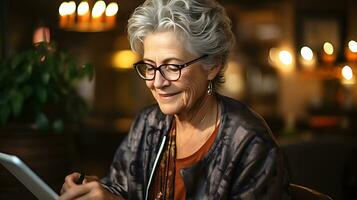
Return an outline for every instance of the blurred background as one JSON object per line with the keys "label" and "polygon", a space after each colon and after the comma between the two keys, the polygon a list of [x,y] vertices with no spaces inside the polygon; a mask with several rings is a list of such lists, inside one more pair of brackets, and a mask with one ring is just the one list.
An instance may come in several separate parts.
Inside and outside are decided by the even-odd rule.
{"label": "blurred background", "polygon": [[[232,27],[236,37],[236,44],[230,57],[225,76],[226,81],[221,89],[220,93],[239,100],[250,106],[265,118],[275,135],[286,156],[292,182],[306,186],[327,194],[336,199],[357,199],[357,85],[356,81],[357,63],[357,0],[218,0],[224,6],[232,21]],[[123,1],[110,0],[98,1],[93,0],[68,2],[57,0],[48,1],[44,0],[20,1],[0,0],[0,58],[2,62],[13,57],[12,63],[16,63],[16,56],[34,47],[36,43],[43,41],[55,42],[58,51],[64,52],[80,66],[89,62],[94,68],[95,74],[92,79],[85,78],[75,82],[76,90],[89,106],[89,113],[78,122],[65,121],[63,131],[40,131],[22,121],[18,124],[15,118],[3,122],[0,128],[0,151],[18,155],[36,172],[58,192],[65,175],[74,171],[81,171],[101,177],[105,176],[116,148],[128,132],[132,120],[140,109],[155,102],[144,83],[130,66],[141,58],[131,51],[126,32],[127,20],[135,8],[144,1],[139,0]],[[0,166],[0,199],[35,199],[23,186],[4,169]],[[6,92],[0,90],[0,104],[4,105],[7,97]],[[0,74],[0,81],[6,89],[5,77]],[[37,96],[43,97],[42,93],[33,88]],[[62,127],[62,121],[53,126]],[[9,78],[17,79],[16,74]],[[2,64],[3,69],[9,64]],[[22,107],[26,110],[25,102]],[[12,107],[17,108],[15,103]]]}

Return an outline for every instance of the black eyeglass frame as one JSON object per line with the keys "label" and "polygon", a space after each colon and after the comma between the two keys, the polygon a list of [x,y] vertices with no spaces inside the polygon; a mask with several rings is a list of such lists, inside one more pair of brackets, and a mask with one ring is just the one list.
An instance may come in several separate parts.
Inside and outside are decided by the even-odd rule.
{"label": "black eyeglass frame", "polygon": [[[157,67],[149,63],[143,62],[145,61],[140,61],[136,63],[133,64],[133,65],[137,72],[140,77],[145,80],[154,80],[156,75],[156,73],[157,69],[160,73],[166,80],[171,81],[176,81],[180,79],[181,75],[181,70],[186,67],[187,67],[204,58],[208,56],[209,55],[204,55],[200,57],[183,64],[168,64],[170,63],[163,64]],[[175,79],[171,80],[167,78],[161,70],[161,67],[166,66],[168,65],[173,66],[178,68],[179,70],[179,75],[177,79]],[[138,67],[139,64],[143,64],[151,66],[154,70],[153,77],[151,78],[147,78],[143,76],[142,75],[139,70]]]}

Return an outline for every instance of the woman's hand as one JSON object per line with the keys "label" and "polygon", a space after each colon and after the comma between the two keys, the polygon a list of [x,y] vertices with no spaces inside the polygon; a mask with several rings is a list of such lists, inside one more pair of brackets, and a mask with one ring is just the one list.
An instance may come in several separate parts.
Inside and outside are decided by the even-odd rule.
{"label": "woman's hand", "polygon": [[99,182],[98,178],[94,176],[85,176],[83,183],[78,185],[74,182],[80,177],[80,173],[73,173],[65,177],[65,182],[62,187],[61,191],[61,195],[58,200],[122,200],[122,198],[113,194],[104,188],[102,186]]}

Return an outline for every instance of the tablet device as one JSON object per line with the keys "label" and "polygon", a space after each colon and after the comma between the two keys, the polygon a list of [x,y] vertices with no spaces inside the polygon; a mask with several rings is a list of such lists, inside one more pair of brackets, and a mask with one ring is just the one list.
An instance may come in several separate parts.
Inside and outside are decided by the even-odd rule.
{"label": "tablet device", "polygon": [[58,195],[41,179],[24,163],[16,156],[3,153],[0,152],[0,163],[8,170],[21,182],[40,200],[54,200],[58,199]]}

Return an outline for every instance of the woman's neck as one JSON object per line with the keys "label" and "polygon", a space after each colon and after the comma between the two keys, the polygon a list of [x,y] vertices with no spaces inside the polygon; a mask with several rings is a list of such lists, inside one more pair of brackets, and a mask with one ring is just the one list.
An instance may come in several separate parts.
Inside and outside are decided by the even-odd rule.
{"label": "woman's neck", "polygon": [[175,115],[176,125],[178,130],[193,130],[202,131],[207,129],[208,128],[216,125],[218,108],[218,103],[215,95],[208,95],[206,94],[197,100],[197,102],[192,106],[193,107],[185,112]]}

